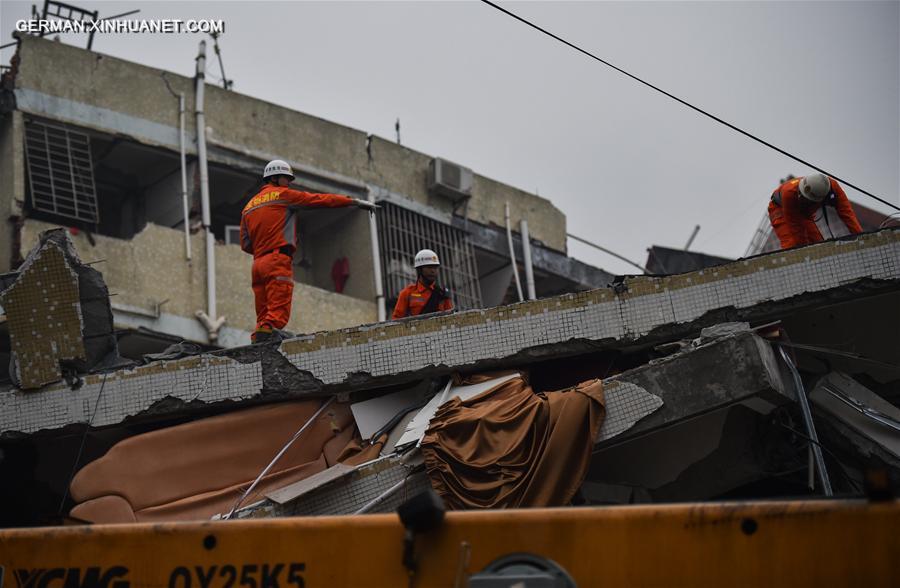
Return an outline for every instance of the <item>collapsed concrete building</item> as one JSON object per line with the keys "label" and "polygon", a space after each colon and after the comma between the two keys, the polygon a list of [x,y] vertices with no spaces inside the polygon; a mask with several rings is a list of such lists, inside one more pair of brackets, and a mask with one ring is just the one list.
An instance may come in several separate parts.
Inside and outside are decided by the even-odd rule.
{"label": "collapsed concrete building", "polygon": [[[513,300],[506,206],[515,250],[522,264],[525,244],[529,246],[535,293],[539,297],[606,286],[612,275],[567,256],[565,216],[549,200],[508,186],[438,157],[428,156],[383,138],[204,83],[203,72],[193,79],[30,35],[20,35],[12,66],[3,75],[0,121],[0,216],[9,222],[0,223],[0,272],[15,271],[42,231],[58,225],[72,229],[72,240],[87,262],[99,262],[113,299],[112,310],[123,354],[136,358],[184,339],[210,348],[247,345],[256,317],[249,283],[251,259],[239,249],[237,233],[242,207],[259,186],[263,166],[271,159],[285,159],[295,168],[297,189],[373,199],[383,206],[376,220],[340,209],[311,211],[299,220],[300,244],[294,265],[293,320],[285,327],[292,332],[315,332],[376,322],[389,313],[400,290],[415,277],[411,260],[419,248],[433,248],[447,261],[443,277],[460,309],[489,307]],[[203,132],[207,173],[201,167],[199,129]],[[197,97],[202,96],[203,129],[196,123]],[[203,211],[203,177],[208,176],[208,211]],[[204,246],[206,222],[216,244]]]}
{"label": "collapsed concrete building", "polygon": [[[410,455],[433,448],[433,410],[485,398],[512,378],[527,384],[528,396],[547,398],[557,390],[570,393],[590,382],[602,382],[603,419],[560,430],[574,439],[593,431],[582,470],[558,474],[578,487],[566,504],[618,504],[833,494],[859,496],[872,468],[895,476],[900,465],[900,229],[887,229],[671,276],[622,277],[609,287],[497,307],[319,332],[272,344],[177,356],[118,369],[105,367],[29,391],[16,389],[0,392],[0,440],[4,455],[5,503],[22,505],[12,516],[16,524],[43,524],[70,513],[94,521],[165,520],[215,516],[279,516],[384,512],[417,490],[435,484],[434,472]],[[267,445],[244,460],[241,452],[205,454],[212,434],[230,436],[232,443],[265,437]],[[178,468],[197,472],[205,466],[216,470],[215,487],[179,481]],[[481,375],[490,383],[455,401],[453,389],[466,387],[465,378]],[[165,480],[166,497],[137,491],[141,480]],[[269,462],[294,432],[299,444],[281,463]],[[820,448],[819,464],[811,469],[808,450]],[[288,414],[286,423],[266,420],[281,410]],[[803,416],[808,395],[812,424]],[[55,240],[44,238],[42,248],[57,247]],[[31,254],[37,264],[54,256]]]}
{"label": "collapsed concrete building", "polygon": [[[567,257],[565,216],[548,201],[378,137],[216,87],[185,77],[22,34],[0,89],[0,216],[0,306],[0,380],[0,526],[384,513],[423,489],[436,488],[453,508],[606,505],[825,495],[860,496],[873,471],[890,479],[900,468],[900,230],[867,224],[868,233],[735,261],[654,246],[647,264],[651,276],[615,276]],[[278,157],[293,164],[299,188],[368,198],[383,205],[376,218],[323,210],[302,221],[291,330],[307,333],[276,344],[245,346],[254,321],[248,257],[236,245],[235,226],[265,161]],[[417,249],[428,246],[442,254],[458,311],[399,321],[384,321],[398,290],[414,275],[409,262]],[[510,249],[524,253],[533,277],[533,300],[515,303]],[[752,253],[771,250],[771,238],[762,231]],[[515,405],[516,426],[495,419]],[[203,213],[203,177],[208,175],[210,208]],[[200,136],[205,137],[208,174],[201,163]],[[483,453],[493,445],[506,447],[503,454]],[[205,123],[188,115],[203,107]]]}

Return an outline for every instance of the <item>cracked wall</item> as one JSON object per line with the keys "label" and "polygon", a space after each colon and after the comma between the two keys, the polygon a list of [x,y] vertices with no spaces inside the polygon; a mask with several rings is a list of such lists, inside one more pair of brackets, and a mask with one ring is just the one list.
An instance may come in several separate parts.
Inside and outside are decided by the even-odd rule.
{"label": "cracked wall", "polygon": [[[183,231],[149,224],[130,241],[93,234],[93,246],[84,231],[70,237],[78,250],[90,262],[101,260],[95,267],[101,271],[110,291],[116,295],[112,300],[117,307],[129,306],[152,315],[159,304],[159,312],[194,319],[194,312],[206,308],[205,245],[201,234],[194,235],[191,241],[193,264],[185,259]],[[374,302],[354,298],[295,282],[292,319],[286,328],[295,332],[312,332],[342,328],[375,321],[377,314]],[[216,245],[216,279],[219,315],[227,317],[226,326],[248,332],[254,330],[256,316],[251,281],[252,257],[241,251],[237,245]],[[56,226],[42,221],[26,220],[22,230],[23,247],[29,248],[37,242],[40,233]]]}

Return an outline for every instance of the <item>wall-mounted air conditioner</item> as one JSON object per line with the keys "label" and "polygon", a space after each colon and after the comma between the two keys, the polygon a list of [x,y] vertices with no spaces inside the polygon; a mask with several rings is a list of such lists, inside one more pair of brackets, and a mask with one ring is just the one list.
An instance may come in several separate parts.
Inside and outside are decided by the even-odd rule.
{"label": "wall-mounted air conditioner", "polygon": [[433,158],[429,166],[429,191],[443,196],[457,203],[470,198],[472,194],[473,174],[471,169],[453,163],[439,158]]}

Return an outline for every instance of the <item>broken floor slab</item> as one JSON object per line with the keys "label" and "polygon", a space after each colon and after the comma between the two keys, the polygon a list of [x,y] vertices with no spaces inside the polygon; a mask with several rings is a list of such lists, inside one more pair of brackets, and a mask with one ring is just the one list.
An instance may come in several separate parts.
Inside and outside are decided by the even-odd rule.
{"label": "broken floor slab", "polygon": [[608,380],[634,383],[664,400],[663,406],[614,439],[598,444],[587,478],[590,484],[584,499],[597,503],[644,501],[706,500],[779,471],[778,452],[770,452],[764,447],[777,441],[771,432],[783,432],[769,422],[771,414],[780,407],[793,405],[794,395],[769,342],[749,331],[737,331],[694,348],[690,346],[674,355],[623,373]]}
{"label": "broken floor slab", "polygon": [[468,365],[483,371],[505,364],[530,361],[646,342],[677,339],[716,323],[740,320],[760,321],[776,318],[813,304],[860,296],[850,286],[862,283],[873,288],[900,288],[900,229],[888,230],[776,253],[676,276],[628,278],[614,287],[482,310],[475,310],[425,319],[380,324],[300,337],[283,342],[279,349],[296,368],[315,377],[324,387],[389,377],[395,381],[407,375],[447,373]]}
{"label": "broken floor slab", "polygon": [[[769,343],[749,331],[731,331],[720,338],[604,380],[603,387],[606,400],[606,418],[596,440],[598,453],[611,445],[627,445],[631,441],[647,439],[660,430],[670,430],[684,423],[695,423],[698,415],[719,414],[708,433],[698,430],[698,436],[706,435],[709,439],[695,439],[696,455],[684,450],[683,455],[695,461],[704,458],[709,452],[705,446],[716,447],[725,421],[726,408],[738,405],[750,416],[743,420],[753,425],[753,415],[767,412],[792,400],[783,385],[780,370]],[[423,475],[397,457],[387,457],[380,461],[355,468],[335,467],[314,477],[269,494],[265,500],[244,509],[240,516],[301,516],[353,513],[382,495],[382,500],[373,505],[374,510],[398,499],[393,495],[407,493],[410,486],[421,485]],[[634,472],[657,470],[651,474],[663,480],[675,479],[685,465],[659,464],[647,459],[620,460],[616,466]],[[711,485],[701,477],[699,487],[696,476],[672,489],[666,489],[670,494],[685,491],[684,486],[690,484],[693,492],[709,491]],[[750,479],[759,468],[754,460],[741,464],[743,479]],[[724,479],[714,488],[720,491],[728,488],[729,479]],[[502,377],[488,382],[492,387],[503,381]],[[737,438],[736,442],[742,449],[744,441]]]}
{"label": "broken floor slab", "polygon": [[649,345],[695,335],[702,328],[721,322],[744,320],[757,323],[790,315],[805,309],[900,289],[900,228],[886,230],[757,257],[677,276],[628,278],[614,287],[482,310],[365,326],[299,337],[283,342],[279,348],[259,345],[89,377],[78,391],[57,383],[32,394],[14,390],[0,393],[0,435],[35,432],[80,422],[100,426],[122,422],[127,418],[161,411],[178,415],[204,403],[255,398],[321,395],[401,384],[454,372],[511,368],[550,358],[565,357],[592,351]]}
{"label": "broken floor slab", "polygon": [[[689,347],[675,355],[664,358],[605,380],[604,384],[607,395],[614,394],[618,385],[632,386],[660,400],[661,408],[640,421],[636,426],[628,428],[627,432],[610,442],[618,443],[711,411],[717,410],[743,401],[762,414],[793,399],[792,391],[786,389],[779,365],[769,342],[749,331],[729,335],[694,348]],[[598,442],[605,441],[603,427]],[[632,393],[627,398],[636,398]]]}
{"label": "broken floor slab", "polygon": [[311,516],[353,514],[361,511],[368,513],[391,512],[407,499],[431,487],[427,477],[421,467],[406,463],[397,456],[391,456],[354,468],[331,468],[311,478],[286,487],[268,495],[266,499],[249,506],[236,513],[236,518]]}

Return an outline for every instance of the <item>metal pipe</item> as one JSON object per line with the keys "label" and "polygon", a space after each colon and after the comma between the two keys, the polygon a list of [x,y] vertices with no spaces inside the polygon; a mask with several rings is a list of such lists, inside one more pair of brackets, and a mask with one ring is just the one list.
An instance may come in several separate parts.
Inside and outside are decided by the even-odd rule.
{"label": "metal pipe", "polygon": [[821,387],[832,396],[844,404],[870,420],[900,432],[900,422],[874,409],[863,404],[855,398],[851,398],[836,390],[827,385]]}
{"label": "metal pipe", "polygon": [[445,288],[449,288],[452,293],[458,295],[461,289],[461,283],[458,278],[459,266],[459,259],[449,234],[449,225],[438,223],[430,219],[423,217],[424,224],[430,228],[429,233],[434,235],[435,239],[440,245],[440,249],[445,260],[445,265],[441,271],[441,282]]}
{"label": "metal pipe", "polygon": [[201,205],[202,222],[205,233],[206,246],[207,308],[205,315],[197,313],[198,317],[207,329],[210,342],[217,340],[219,330],[224,322],[222,319],[217,318],[216,301],[215,241],[211,228],[211,215],[209,193],[209,182],[206,143],[204,101],[206,46],[205,41],[200,41],[196,72],[196,89],[195,106],[198,160],[200,175]]}
{"label": "metal pipe", "polygon": [[567,237],[593,247],[599,250],[638,268],[645,273],[651,273],[646,268],[614,252],[601,246],[569,233],[567,233]]}
{"label": "metal pipe", "polygon": [[186,163],[184,130],[185,128],[185,101],[183,92],[177,93],[173,90],[164,71],[161,76],[169,92],[179,100],[179,144],[182,187],[183,211],[183,219],[185,235],[185,239],[186,257],[187,261],[191,261],[190,229],[189,222],[189,210],[187,196]]}
{"label": "metal pipe", "polygon": [[505,222],[507,234],[508,244],[515,282],[520,303],[524,299],[516,262],[511,229],[509,204],[506,201],[505,208]]}
{"label": "metal pipe", "polygon": [[523,218],[520,222],[520,231],[523,244],[523,258],[525,269],[526,285],[529,300],[536,300],[536,293],[533,269],[529,233],[527,220]]}
{"label": "metal pipe", "polygon": [[[386,320],[386,312],[382,276],[381,260],[376,212],[371,212],[369,215],[369,223],[373,262],[375,295],[378,322],[382,322]],[[375,196],[373,190],[368,190],[367,198],[369,202],[375,204]]]}
{"label": "metal pipe", "polygon": [[826,496],[834,496],[825,464],[823,455],[813,421],[809,404],[799,372],[782,346],[778,345],[778,350],[793,377],[795,391],[808,435],[811,441],[810,446],[813,455],[820,484]]}
{"label": "metal pipe", "polygon": [[353,513],[355,515],[364,514],[382,502],[389,497],[395,492],[404,486],[407,481],[406,476],[404,478],[368,503]]}
{"label": "metal pipe", "polygon": [[700,229],[701,228],[699,224],[694,226],[695,227],[684,248],[685,251],[689,250],[689,249],[693,242]]}
{"label": "metal pipe", "polygon": [[182,91],[179,95],[179,133],[180,153],[181,171],[184,227],[185,237],[186,259],[190,262],[192,258],[191,251],[190,227],[189,216],[189,209],[187,187],[186,159],[184,129],[185,125],[185,101],[184,94]]}
{"label": "metal pipe", "polygon": [[301,427],[262,471],[247,490],[241,495],[229,513],[223,518],[229,519],[242,503],[252,492],[261,480],[299,437],[319,416],[335,399],[334,395],[326,401]]}

